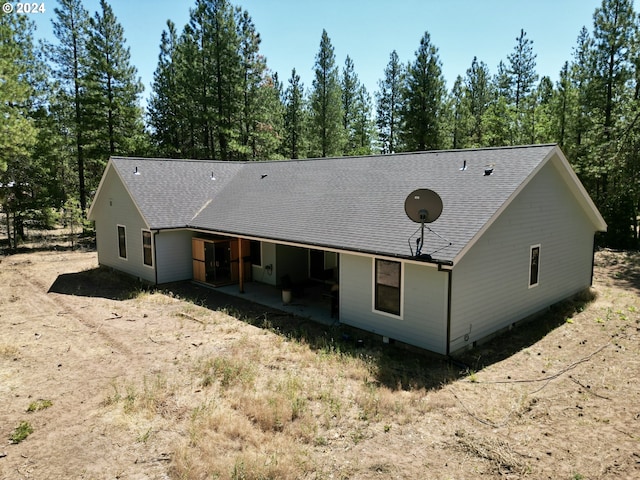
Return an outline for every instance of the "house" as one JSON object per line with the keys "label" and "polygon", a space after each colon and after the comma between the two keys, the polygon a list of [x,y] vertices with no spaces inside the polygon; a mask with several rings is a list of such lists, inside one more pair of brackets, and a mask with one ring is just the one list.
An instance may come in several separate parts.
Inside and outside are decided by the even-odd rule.
{"label": "house", "polygon": [[[189,279],[214,285],[254,281],[277,285],[285,278],[295,283],[311,279],[339,284],[338,321],[444,355],[462,349],[591,286],[595,232],[606,231],[606,224],[557,145],[528,146],[394,154],[357,157],[258,162],[202,161],[113,157],[109,160],[88,216],[95,222],[99,263],[156,284]],[[421,256],[416,256],[416,243],[421,227],[406,216],[403,203],[410,192],[423,187],[437,192],[444,203],[441,217],[426,226]]]}

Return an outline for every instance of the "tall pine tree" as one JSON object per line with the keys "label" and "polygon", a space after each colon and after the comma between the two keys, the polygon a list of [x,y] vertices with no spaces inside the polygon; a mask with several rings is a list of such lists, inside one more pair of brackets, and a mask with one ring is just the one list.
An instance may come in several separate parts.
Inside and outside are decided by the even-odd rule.
{"label": "tall pine tree", "polygon": [[55,106],[58,110],[58,116],[68,134],[70,154],[75,158],[77,172],[77,194],[83,213],[87,206],[87,191],[85,177],[85,149],[87,141],[85,131],[86,127],[84,105],[86,90],[85,79],[87,71],[87,40],[89,24],[89,15],[83,6],[81,0],[59,0],[59,8],[54,9],[55,17],[52,22],[53,26],[53,31],[58,43],[52,46],[50,58],[53,65],[53,76],[60,86],[60,91]]}
{"label": "tall pine tree", "polygon": [[304,86],[294,67],[291,73],[287,88],[284,94],[284,128],[283,153],[285,158],[297,159],[305,157],[307,141],[306,135],[307,115],[304,96]]}
{"label": "tall pine tree", "polygon": [[180,156],[183,150],[183,140],[179,90],[177,64],[178,37],[174,22],[167,20],[167,30],[162,32],[158,65],[154,74],[154,79],[148,109],[148,119],[156,152],[160,155],[172,158]]}
{"label": "tall pine tree", "polygon": [[536,71],[536,55],[533,51],[533,42],[526,36],[526,32],[522,28],[520,34],[516,39],[514,50],[508,57],[509,64],[507,72],[511,79],[510,83],[511,89],[509,100],[513,110],[513,117],[514,125],[512,129],[513,135],[511,144],[520,144],[533,143],[533,119],[535,103],[531,93],[538,79]]}
{"label": "tall pine tree", "polygon": [[492,98],[489,67],[483,62],[474,57],[471,66],[467,69],[464,81],[465,86],[464,93],[464,102],[470,117],[469,134],[469,145],[475,147],[480,147],[485,145],[485,128],[484,121],[485,115],[491,103]]}
{"label": "tall pine tree", "polygon": [[123,28],[118,22],[111,7],[105,0],[100,0],[100,9],[90,21],[90,27],[88,47],[88,66],[86,80],[85,122],[88,124],[87,137],[89,144],[88,184],[94,190],[97,186],[109,156],[116,155],[146,154],[147,147],[139,99],[143,89],[135,67],[130,64],[130,52],[126,44]]}
{"label": "tall pine tree", "polygon": [[390,59],[384,71],[384,78],[378,82],[378,91],[376,95],[376,123],[378,131],[381,153],[393,153],[397,151],[401,151],[399,140],[401,136],[401,132],[403,103],[404,98],[403,93],[405,78],[405,70],[404,66],[400,61],[395,49],[390,55]]}
{"label": "tall pine tree", "polygon": [[422,38],[413,63],[409,66],[405,89],[405,99],[403,115],[404,119],[404,130],[403,135],[405,147],[409,150],[430,150],[442,148],[443,142],[441,131],[440,115],[444,106],[445,84],[437,49],[431,42],[430,34],[426,31]]}
{"label": "tall pine tree", "polygon": [[309,134],[313,156],[327,157],[341,155],[343,151],[344,139],[343,112],[341,98],[341,91],[338,68],[336,67],[334,50],[326,30],[323,30],[319,51],[316,57],[315,68],[315,73],[311,95],[310,123],[311,127]]}

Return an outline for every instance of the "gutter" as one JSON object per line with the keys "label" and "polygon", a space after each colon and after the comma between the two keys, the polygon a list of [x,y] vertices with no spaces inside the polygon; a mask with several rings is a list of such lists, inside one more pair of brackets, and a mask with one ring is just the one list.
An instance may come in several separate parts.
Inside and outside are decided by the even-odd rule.
{"label": "gutter", "polygon": [[271,237],[257,236],[230,231],[218,230],[214,230],[186,225],[187,226],[174,228],[166,227],[161,230],[181,229],[181,228],[213,234],[225,235],[252,240],[265,241],[287,245],[298,246],[305,248],[313,248],[340,253],[351,253],[371,255],[393,259],[410,260],[422,264],[429,264],[437,266],[440,270],[442,266],[453,266],[453,260],[425,259],[418,258],[414,256],[393,254],[388,253],[375,250],[370,250],[358,248],[342,248],[324,244],[316,243],[305,243]]}

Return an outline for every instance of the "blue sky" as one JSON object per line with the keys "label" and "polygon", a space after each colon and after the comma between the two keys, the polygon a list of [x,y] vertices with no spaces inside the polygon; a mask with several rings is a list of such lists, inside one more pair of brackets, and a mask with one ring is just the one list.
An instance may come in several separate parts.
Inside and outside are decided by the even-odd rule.
{"label": "blue sky", "polygon": [[[313,67],[323,28],[327,31],[335,50],[337,64],[342,68],[347,54],[353,59],[357,75],[372,95],[394,48],[403,63],[413,60],[415,52],[425,31],[430,33],[432,42],[438,49],[448,89],[452,86],[457,75],[464,75],[474,56],[486,63],[493,75],[500,60],[505,61],[512,51],[522,27],[533,42],[534,51],[537,55],[537,71],[540,76],[547,75],[555,82],[563,63],[569,60],[579,32],[583,25],[592,31],[594,10],[601,4],[600,0],[314,0],[232,0],[232,4],[241,6],[249,12],[262,39],[261,50],[270,69],[277,72],[285,86],[295,66],[308,90],[312,85]],[[111,0],[110,4],[123,27],[132,58],[145,87],[145,100],[149,94],[159,51],[160,36],[169,18],[175,22],[180,32],[188,20],[189,10],[195,4],[195,0]],[[45,0],[46,13],[30,14],[37,27],[36,37],[52,40],[51,20],[57,0]],[[85,7],[93,15],[99,6],[99,0],[84,0]],[[636,12],[640,0],[635,0]]]}

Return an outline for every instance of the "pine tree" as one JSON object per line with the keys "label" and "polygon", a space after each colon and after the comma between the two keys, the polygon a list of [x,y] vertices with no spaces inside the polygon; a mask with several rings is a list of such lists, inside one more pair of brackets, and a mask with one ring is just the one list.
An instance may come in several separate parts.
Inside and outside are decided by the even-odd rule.
{"label": "pine tree", "polygon": [[535,102],[531,95],[532,90],[538,78],[536,71],[536,55],[533,51],[533,42],[526,37],[526,33],[522,28],[520,34],[516,39],[516,43],[513,53],[508,56],[509,65],[507,72],[511,79],[511,93],[510,98],[514,111],[515,124],[513,129],[514,135],[512,142],[519,144],[532,142],[533,132],[532,128]]}
{"label": "pine tree", "polygon": [[343,115],[341,99],[341,89],[339,79],[338,69],[335,64],[335,57],[334,50],[326,30],[323,30],[319,51],[316,57],[315,68],[315,76],[311,96],[310,123],[311,127],[310,136],[312,155],[324,157],[341,155],[343,153],[344,137]]}
{"label": "pine tree", "polygon": [[470,120],[468,106],[465,101],[466,93],[466,88],[464,83],[462,77],[458,75],[452,88],[448,102],[449,122],[448,135],[450,139],[450,143],[444,146],[448,148],[458,149],[466,147],[470,139],[469,131],[470,127]]}
{"label": "pine tree", "polygon": [[86,80],[87,93],[85,106],[86,110],[85,120],[89,127],[87,133],[91,155],[88,167],[89,178],[88,183],[94,189],[97,185],[109,156],[117,155],[144,154],[147,147],[139,99],[143,89],[135,68],[130,63],[130,51],[125,45],[124,31],[115,16],[111,7],[105,0],[100,0],[100,10],[90,21],[90,27],[88,47],[88,66]]}
{"label": "pine tree", "polygon": [[34,154],[37,147],[41,131],[40,118],[46,115],[44,92],[46,92],[45,68],[36,53],[33,41],[34,24],[27,16],[2,14],[0,18],[0,119],[0,202],[4,211],[9,247],[15,248],[19,239],[25,239],[25,221],[30,220],[40,220],[47,209],[48,196],[46,190],[47,182],[56,180],[45,175],[46,159]]}
{"label": "pine tree", "polygon": [[403,114],[404,120],[404,143],[409,150],[417,150],[438,149],[442,147],[441,128],[439,117],[444,105],[445,84],[436,47],[432,44],[429,33],[426,31],[420,42],[420,46],[416,53],[416,57],[413,63],[409,66],[405,90],[405,101]]}
{"label": "pine tree", "polygon": [[521,107],[523,102],[530,93],[538,78],[537,74],[535,70],[536,64],[535,60],[537,55],[533,53],[532,41],[526,37],[526,33],[522,28],[520,34],[516,39],[516,45],[512,54],[508,55],[509,64],[508,73],[511,77],[512,93],[512,99],[517,112]]}
{"label": "pine tree", "polygon": [[372,103],[371,98],[365,86],[361,84],[356,93],[354,105],[354,113],[350,127],[349,146],[348,155],[368,155],[372,153],[374,130],[374,123],[371,116],[372,108]]}
{"label": "pine tree", "polygon": [[1,120],[0,125],[0,173],[4,172],[21,157],[29,156],[30,148],[34,145],[36,132],[31,115],[30,102],[34,92],[31,87],[29,73],[30,59],[33,55],[32,35],[33,29],[33,23],[29,23],[24,16],[1,14],[0,19],[0,115]]}
{"label": "pine tree", "polygon": [[540,81],[532,96],[535,104],[533,114],[531,117],[532,124],[530,130],[533,135],[531,141],[532,144],[541,143],[552,143],[556,140],[554,128],[554,120],[553,103],[555,94],[553,83],[548,76],[543,76]]}
{"label": "pine tree", "polygon": [[285,109],[284,118],[284,132],[283,149],[284,157],[294,159],[305,157],[306,145],[306,134],[305,127],[307,124],[307,113],[305,108],[304,91],[304,86],[294,67],[289,80],[287,89],[284,94],[284,105]]}
{"label": "pine tree", "polygon": [[86,74],[87,51],[86,42],[88,34],[89,20],[89,15],[83,6],[81,0],[59,0],[60,8],[54,8],[55,18],[52,22],[54,34],[59,43],[51,48],[50,59],[54,66],[53,73],[55,80],[60,84],[61,92],[57,97],[59,117],[68,133],[69,141],[74,143],[69,147],[77,165],[78,195],[81,210],[86,212],[87,202],[87,191],[85,179],[85,150],[87,138],[85,134],[84,103],[86,91],[84,81]]}
{"label": "pine tree", "polygon": [[[261,103],[268,98],[274,100],[280,97],[273,90],[274,84],[273,79],[268,79],[264,77],[266,70],[266,61],[259,53],[260,37],[256,30],[252,20],[247,11],[238,12],[238,33],[240,40],[240,53],[242,69],[242,109],[240,125],[240,154],[243,159],[257,159],[255,144],[257,135],[268,132],[266,122],[268,114]],[[270,92],[276,95],[263,95]],[[272,88],[267,90],[267,85]]]}
{"label": "pine tree", "polygon": [[401,124],[403,104],[403,89],[405,78],[405,68],[400,62],[396,51],[395,50],[390,54],[390,58],[384,72],[384,79],[378,82],[379,90],[376,95],[377,102],[376,119],[381,150],[382,153],[393,153],[401,150],[398,139],[401,137]]}
{"label": "pine tree", "polygon": [[593,71],[592,76],[593,88],[590,93],[590,113],[598,128],[594,136],[596,144],[588,164],[595,183],[595,197],[608,224],[607,238],[612,246],[627,248],[636,242],[637,234],[629,227],[636,222],[638,207],[637,185],[629,174],[637,165],[637,153],[626,149],[634,145],[626,142],[637,127],[632,122],[638,119],[634,112],[629,110],[629,105],[638,106],[634,101],[635,87],[630,84],[635,76],[632,52],[638,37],[637,17],[632,0],[604,0],[594,15]]}
{"label": "pine tree", "polygon": [[489,68],[484,62],[480,62],[474,56],[471,66],[467,71],[464,81],[464,101],[470,117],[469,145],[476,147],[484,146],[484,135],[485,131],[483,119],[488,109],[492,99]]}
{"label": "pine tree", "polygon": [[283,158],[280,153],[284,126],[284,106],[281,99],[282,95],[282,86],[276,73],[266,71],[257,89],[253,115],[254,119],[251,135],[251,160],[273,160]]}
{"label": "pine tree", "polygon": [[180,155],[183,148],[183,138],[181,126],[181,116],[179,95],[177,55],[178,37],[174,22],[167,20],[167,30],[162,32],[158,65],[154,74],[154,80],[148,110],[149,124],[152,130],[152,135],[158,154],[172,158]]}
{"label": "pine tree", "polygon": [[361,83],[355,71],[355,67],[352,59],[347,55],[341,81],[342,93],[343,125],[346,137],[344,153],[348,155],[367,154],[371,152],[371,145],[372,131],[370,115],[371,115],[371,100],[366,89]]}

